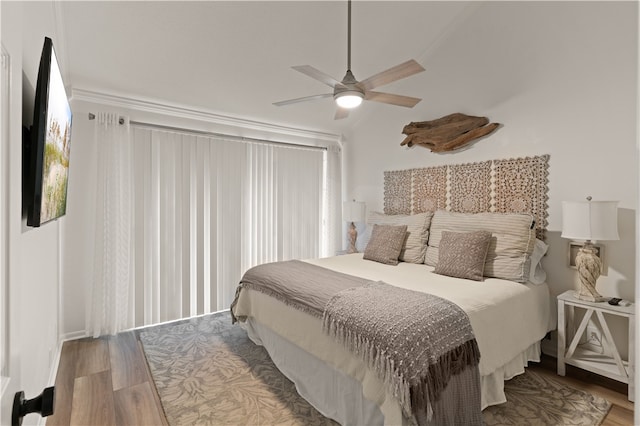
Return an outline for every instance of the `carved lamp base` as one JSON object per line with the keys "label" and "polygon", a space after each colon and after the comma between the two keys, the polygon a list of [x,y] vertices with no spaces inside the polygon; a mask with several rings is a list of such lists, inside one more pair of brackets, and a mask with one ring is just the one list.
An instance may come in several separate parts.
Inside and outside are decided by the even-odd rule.
{"label": "carved lamp base", "polygon": [[602,271],[602,263],[600,258],[596,255],[596,251],[591,242],[587,241],[584,246],[580,248],[576,256],[576,263],[581,285],[577,297],[579,299],[594,302],[600,302],[608,299],[599,294],[596,289],[596,282]]}
{"label": "carved lamp base", "polygon": [[356,228],[354,222],[351,222],[348,233],[349,237],[349,247],[347,251],[348,254],[357,253],[358,251],[355,245],[356,244],[357,234]]}

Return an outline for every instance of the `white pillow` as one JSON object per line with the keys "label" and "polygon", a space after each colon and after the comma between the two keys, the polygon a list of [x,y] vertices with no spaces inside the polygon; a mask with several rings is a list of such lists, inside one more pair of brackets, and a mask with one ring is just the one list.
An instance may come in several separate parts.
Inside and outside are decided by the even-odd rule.
{"label": "white pillow", "polygon": [[530,257],[535,245],[534,217],[528,214],[506,213],[463,213],[438,210],[433,217],[429,234],[428,246],[424,263],[435,267],[438,262],[439,247],[442,231],[463,232],[470,232],[484,230],[491,232],[493,237],[487,255],[485,263],[484,276],[510,280],[526,284],[529,278],[531,261]]}
{"label": "white pillow", "polygon": [[536,239],[533,251],[531,255],[531,263],[529,277],[529,282],[533,284],[540,285],[546,281],[546,271],[542,268],[541,260],[547,251],[548,249],[548,245],[542,241],[538,239]]}
{"label": "white pillow", "polygon": [[364,224],[364,229],[357,229],[358,235],[356,241],[356,247],[357,251],[363,253],[370,239],[373,226]]}

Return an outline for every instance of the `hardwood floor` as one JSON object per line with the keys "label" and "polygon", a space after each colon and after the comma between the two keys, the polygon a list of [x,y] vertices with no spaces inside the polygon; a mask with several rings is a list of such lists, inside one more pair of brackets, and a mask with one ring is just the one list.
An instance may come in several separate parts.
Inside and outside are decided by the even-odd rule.
{"label": "hardwood floor", "polygon": [[83,339],[64,343],[55,383],[56,389],[55,414],[47,419],[47,425],[167,425],[165,417],[145,360],[141,345],[136,332],[130,331],[113,336],[96,339]]}
{"label": "hardwood floor", "polygon": [[[56,379],[56,397],[55,414],[47,419],[47,425],[168,425],[165,417],[136,332],[130,331],[115,336],[96,339],[83,339],[64,343]],[[544,356],[541,363],[530,363],[530,368],[541,374],[551,376],[572,386],[600,396],[610,401],[614,405],[603,422],[604,426],[633,425],[633,404],[627,400],[627,385],[569,366],[566,377],[556,376],[555,358]]]}

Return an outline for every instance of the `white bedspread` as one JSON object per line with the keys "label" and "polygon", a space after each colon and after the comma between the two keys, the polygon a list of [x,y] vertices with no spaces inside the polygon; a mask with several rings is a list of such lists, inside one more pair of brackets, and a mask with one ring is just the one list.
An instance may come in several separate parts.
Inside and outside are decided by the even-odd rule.
{"label": "white bedspread", "polygon": [[508,362],[534,342],[542,339],[548,331],[554,328],[551,320],[549,291],[547,285],[527,285],[510,281],[486,277],[483,282],[453,278],[433,273],[434,268],[426,265],[400,262],[396,267],[362,259],[362,253],[349,255],[310,260],[308,262],[340,272],[378,281],[382,281],[403,288],[430,293],[452,301],[462,308],[468,315],[481,351],[480,371],[481,375],[487,375]]}
{"label": "white bedspread", "polygon": [[[505,280],[486,278],[481,282],[453,278],[434,274],[432,266],[401,263],[394,267],[362,259],[362,253],[320,259],[308,260],[308,262],[340,272],[386,283],[413,290],[427,292],[451,300],[467,312],[481,352],[479,369],[482,377],[496,375],[500,381],[522,371],[522,364],[532,358],[527,355],[554,325],[550,309],[550,298],[547,285],[526,285]],[[363,395],[379,406],[386,419],[398,418],[397,404],[386,392],[374,373],[368,370],[361,361],[322,333],[319,319],[289,307],[276,300],[256,291],[242,291],[235,313],[255,318],[258,322],[321,360],[362,383]],[[507,366],[515,362],[515,371]]]}

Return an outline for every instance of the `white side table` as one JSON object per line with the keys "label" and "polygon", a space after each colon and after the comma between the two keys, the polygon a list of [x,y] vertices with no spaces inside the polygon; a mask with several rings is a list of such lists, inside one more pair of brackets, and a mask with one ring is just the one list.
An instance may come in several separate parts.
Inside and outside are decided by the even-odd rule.
{"label": "white side table", "polygon": [[[558,342],[557,371],[558,375],[565,376],[565,364],[569,364],[601,375],[628,384],[628,399],[634,402],[634,389],[635,319],[634,304],[626,307],[610,305],[606,302],[591,302],[578,299],[573,290],[565,292],[557,297],[558,305]],[[629,326],[629,340],[628,361],[623,361],[615,344],[606,321],[607,314],[627,318]],[[590,319],[595,312],[602,334],[602,343],[607,353],[601,354],[578,347],[578,343],[585,332]],[[583,318],[574,335],[567,335],[567,330],[574,330],[574,311],[576,307],[586,310]],[[568,349],[565,344],[570,341]]]}

